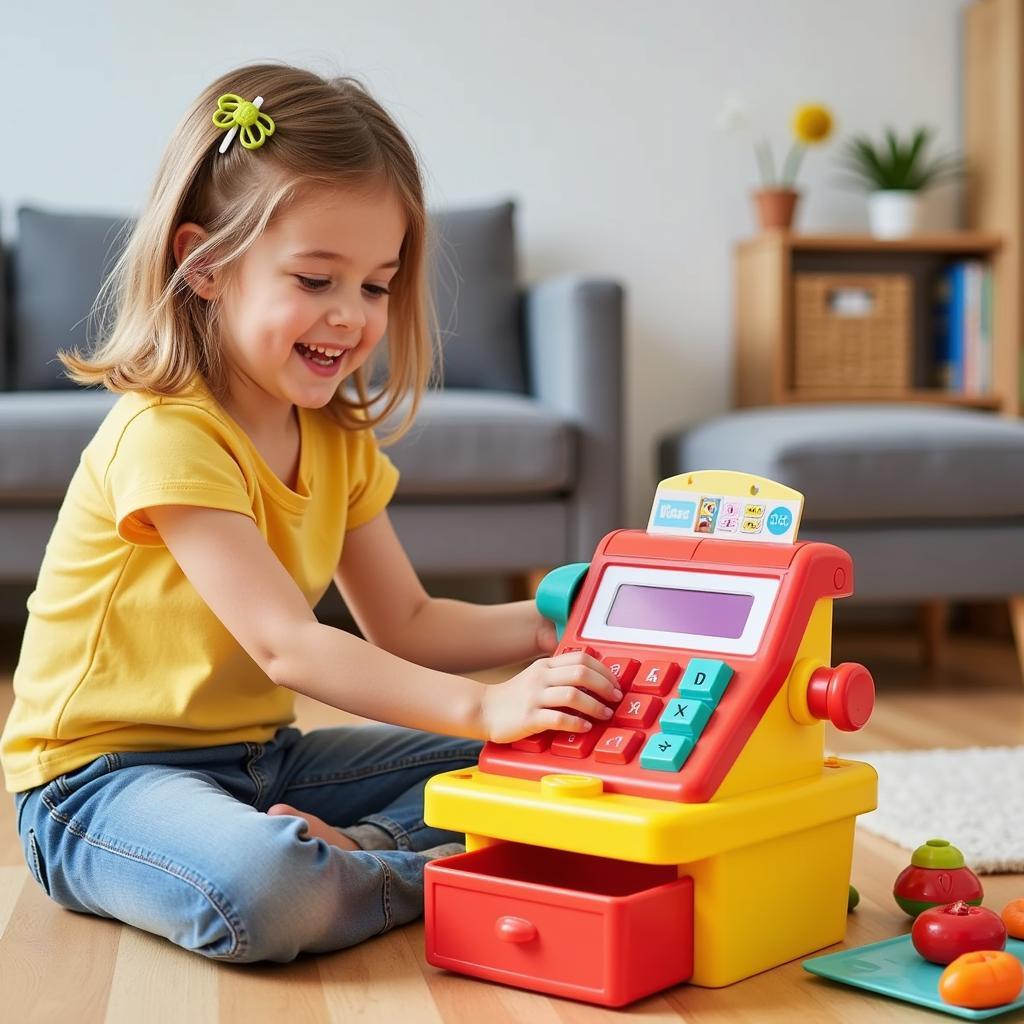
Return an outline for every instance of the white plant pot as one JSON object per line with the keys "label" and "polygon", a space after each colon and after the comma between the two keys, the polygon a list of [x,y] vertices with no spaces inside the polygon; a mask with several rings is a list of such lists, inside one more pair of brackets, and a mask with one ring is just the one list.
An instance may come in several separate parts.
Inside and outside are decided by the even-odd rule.
{"label": "white plant pot", "polygon": [[914,234],[918,228],[920,209],[920,196],[918,192],[903,190],[879,190],[868,195],[868,211],[870,228],[873,236],[884,239],[904,238]]}

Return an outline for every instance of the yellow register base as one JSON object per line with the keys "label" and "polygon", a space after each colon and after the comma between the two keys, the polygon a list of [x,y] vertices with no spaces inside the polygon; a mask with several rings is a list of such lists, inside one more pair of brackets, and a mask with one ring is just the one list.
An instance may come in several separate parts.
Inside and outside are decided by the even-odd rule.
{"label": "yellow register base", "polygon": [[433,827],[466,832],[469,850],[498,841],[511,841],[634,862],[678,865],[679,872],[694,879],[694,969],[691,982],[706,987],[724,986],[844,939],[855,817],[875,807],[876,775],[870,765],[828,757],[816,776],[707,803],[681,804],[602,792],[601,781],[583,776],[549,775],[538,781],[486,774],[475,768],[436,775],[427,786],[426,817]]}

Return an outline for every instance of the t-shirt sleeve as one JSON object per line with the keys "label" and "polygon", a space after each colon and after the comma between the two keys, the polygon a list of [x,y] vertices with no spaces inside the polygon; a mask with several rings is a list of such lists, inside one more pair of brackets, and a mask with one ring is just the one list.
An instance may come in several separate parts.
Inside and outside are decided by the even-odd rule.
{"label": "t-shirt sleeve", "polygon": [[146,508],[161,505],[187,505],[238,512],[254,518],[253,503],[245,477],[215,417],[198,407],[186,404],[161,404],[147,408],[132,418],[124,429],[111,457],[104,479],[104,491],[120,537],[128,543],[146,546],[160,546],[162,542],[158,532],[140,513]]}
{"label": "t-shirt sleeve", "polygon": [[387,506],[397,487],[399,473],[387,455],[380,450],[371,430],[348,430],[346,438],[349,472],[349,484],[347,528],[352,529],[370,522]]}

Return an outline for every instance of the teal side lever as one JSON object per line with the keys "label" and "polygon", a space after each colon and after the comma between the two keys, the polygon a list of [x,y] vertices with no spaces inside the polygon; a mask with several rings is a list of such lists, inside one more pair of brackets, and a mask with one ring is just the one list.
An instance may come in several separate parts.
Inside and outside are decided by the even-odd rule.
{"label": "teal side lever", "polygon": [[590,563],[572,563],[552,570],[543,578],[538,587],[535,599],[539,614],[555,623],[557,639],[561,640],[575,597],[589,569]]}

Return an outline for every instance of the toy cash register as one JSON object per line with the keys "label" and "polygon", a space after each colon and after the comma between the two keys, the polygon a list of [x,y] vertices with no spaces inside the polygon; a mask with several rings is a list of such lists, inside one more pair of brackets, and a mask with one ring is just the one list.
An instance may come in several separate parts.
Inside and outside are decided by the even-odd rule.
{"label": "toy cash register", "polygon": [[546,732],[509,744],[486,744],[476,769],[438,775],[428,783],[424,815],[432,826],[466,832],[467,853],[431,863],[424,872],[427,960],[436,966],[535,990],[615,1007],[681,981],[709,987],[723,986],[835,942],[844,937],[855,817],[875,807],[876,775],[868,765],[824,756],[824,721],[851,732],[865,725],[873,707],[874,687],[868,670],[853,663],[830,667],[832,600],[853,593],[850,556],[830,544],[796,541],[803,499],[800,493],[763,478],[731,472],[693,472],[661,481],[646,531],[618,530],[602,539],[591,563],[561,567],[548,575],[538,589],[537,605],[559,628],[559,653],[581,648],[608,665],[624,692],[612,718],[583,733]]}

